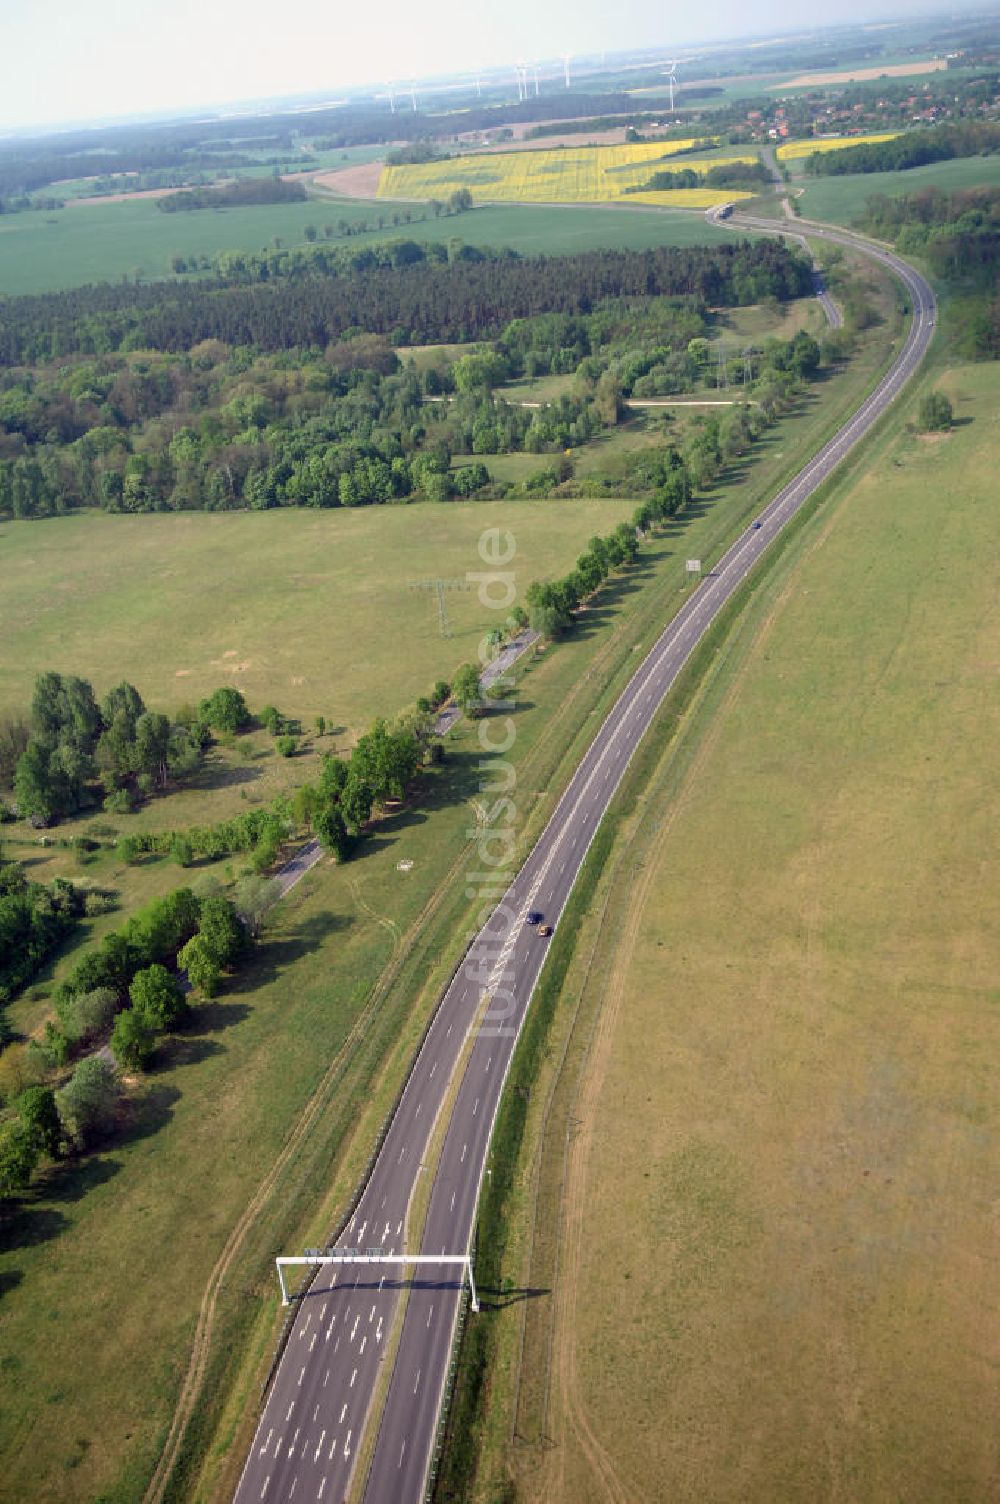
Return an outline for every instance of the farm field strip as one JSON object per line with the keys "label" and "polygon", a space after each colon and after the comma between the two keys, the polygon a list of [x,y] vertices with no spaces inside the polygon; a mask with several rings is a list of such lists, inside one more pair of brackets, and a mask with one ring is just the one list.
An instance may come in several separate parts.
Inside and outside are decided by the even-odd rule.
{"label": "farm field strip", "polygon": [[902,134],[899,130],[845,137],[818,137],[805,140],[782,142],[776,149],[776,155],[779,160],[787,162],[807,157],[817,152],[824,153],[866,144],[878,143],[897,138]]}
{"label": "farm field strip", "polygon": [[632,194],[625,191],[647,180],[660,163],[668,170],[694,169],[755,160],[755,154],[737,154],[704,160],[677,156],[696,144],[693,140],[572,149],[542,150],[476,155],[425,164],[385,167],[378,185],[379,199],[415,199],[445,197],[459,189],[467,189],[477,203],[492,201],[590,203],[636,200],[663,206],[703,208],[733,198],[751,196],[722,189],[673,190],[654,194]]}

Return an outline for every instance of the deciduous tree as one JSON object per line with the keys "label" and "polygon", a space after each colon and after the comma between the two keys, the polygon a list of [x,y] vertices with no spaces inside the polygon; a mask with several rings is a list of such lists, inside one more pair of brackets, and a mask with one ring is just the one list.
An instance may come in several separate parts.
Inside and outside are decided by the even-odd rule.
{"label": "deciduous tree", "polygon": [[136,973],[132,980],[129,991],[134,1010],[143,1017],[150,1026],[157,1029],[168,1029],[175,1026],[189,1011],[182,987],[176,977],[160,964],[155,964]]}
{"label": "deciduous tree", "polygon": [[116,1017],[110,1040],[110,1047],[120,1069],[134,1072],[143,1070],[153,1052],[155,1041],[154,1029],[147,1017],[139,1010],[135,1007],[124,1010]]}

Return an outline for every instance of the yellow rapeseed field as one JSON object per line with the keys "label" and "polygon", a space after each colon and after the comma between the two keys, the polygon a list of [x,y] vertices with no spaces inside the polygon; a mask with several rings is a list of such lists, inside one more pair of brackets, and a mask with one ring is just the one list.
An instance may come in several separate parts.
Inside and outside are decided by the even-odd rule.
{"label": "yellow rapeseed field", "polygon": [[793,160],[806,157],[815,152],[824,152],[842,149],[863,144],[881,142],[898,137],[903,132],[884,132],[873,134],[831,138],[817,138],[799,141],[786,142],[777,147],[776,156],[781,160]]}
{"label": "yellow rapeseed field", "polygon": [[696,188],[655,193],[626,193],[646,181],[661,164],[677,169],[689,167],[699,172],[717,164],[756,160],[753,154],[700,160],[664,161],[696,145],[695,141],[681,141],[471,155],[445,161],[383,168],[378,190],[379,198],[444,199],[460,188],[467,188],[476,202],[604,202],[618,200],[684,208],[702,208],[748,195],[721,189]]}

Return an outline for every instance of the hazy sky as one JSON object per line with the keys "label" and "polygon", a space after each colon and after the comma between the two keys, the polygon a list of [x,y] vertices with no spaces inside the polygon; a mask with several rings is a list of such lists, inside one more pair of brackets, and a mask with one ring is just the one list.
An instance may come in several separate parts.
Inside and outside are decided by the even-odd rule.
{"label": "hazy sky", "polygon": [[[807,8],[782,0],[715,0],[711,7],[666,6],[659,0],[506,0],[443,5],[409,0],[350,0],[289,0],[87,0],[0,0],[0,128],[95,118],[327,89],[335,96],[337,86],[509,63],[520,57],[546,57],[642,45],[671,48],[714,38],[771,33],[809,25]],[[934,8],[917,0],[825,0],[819,14],[826,23],[882,19]]]}

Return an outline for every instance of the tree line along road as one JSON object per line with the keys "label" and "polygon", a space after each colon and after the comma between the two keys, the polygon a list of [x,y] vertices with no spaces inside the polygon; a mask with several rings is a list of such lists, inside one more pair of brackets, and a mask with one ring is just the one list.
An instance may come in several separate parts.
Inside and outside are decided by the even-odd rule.
{"label": "tree line along road", "polygon": [[[912,311],[910,327],[892,366],[852,416],[740,535],[671,620],[625,688],[584,755],[535,847],[475,939],[434,1015],[357,1206],[338,1242],[362,1250],[460,1256],[470,1250],[492,1128],[518,1036],[546,953],[546,943],[526,916],[538,912],[556,926],[595,834],[638,744],[700,639],[784,527],[883,414],[916,372],[933,336],[936,308],[933,292],[923,277],[894,254],[843,231],[799,221],[789,225],[740,216],[742,228],[769,233],[816,236],[863,251],[888,268],[906,288]],[[237,1490],[237,1504],[291,1500],[341,1504],[352,1485],[365,1428],[377,1424],[362,1490],[366,1504],[419,1504],[427,1488],[463,1295],[461,1280],[443,1267],[440,1278],[404,1279],[372,1265],[324,1266],[300,1299]],[[419,1250],[407,1242],[407,1217],[434,1125],[451,1095]],[[382,1371],[405,1289],[405,1308],[387,1386]],[[384,1406],[376,1418],[373,1400],[385,1390]]]}

